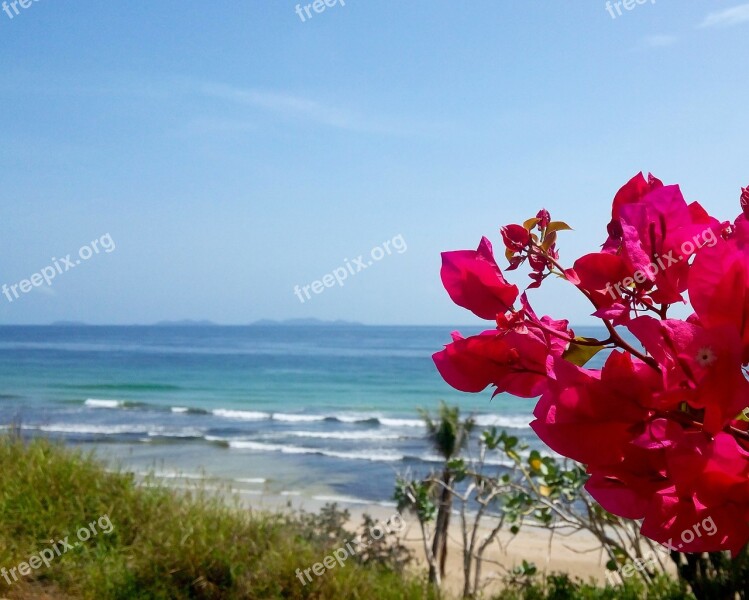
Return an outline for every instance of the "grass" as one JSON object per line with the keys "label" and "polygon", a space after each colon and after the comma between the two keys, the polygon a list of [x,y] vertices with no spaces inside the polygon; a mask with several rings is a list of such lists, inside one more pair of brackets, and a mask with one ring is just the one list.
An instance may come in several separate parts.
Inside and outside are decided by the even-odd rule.
{"label": "grass", "polygon": [[[349,514],[330,505],[318,513],[269,514],[250,511],[198,488],[187,493],[155,485],[138,485],[131,474],[107,472],[92,456],[43,439],[25,442],[15,435],[1,435],[0,440],[0,566],[8,570],[52,547],[51,542],[68,538],[71,545],[79,541],[78,532],[96,521],[97,534],[49,561],[10,586],[0,575],[0,597],[15,600],[94,600],[335,599],[428,600],[435,597],[424,581],[404,569],[409,557],[403,547],[384,540],[370,546],[364,554],[330,570],[303,587],[295,571],[312,567],[353,537],[344,527]],[[665,578],[648,590],[632,579],[623,587],[603,588],[570,579],[565,575],[509,581],[506,590],[494,598],[502,600],[632,599],[671,600],[689,598],[676,583]]]}
{"label": "grass", "polygon": [[10,570],[51,545],[48,540],[77,542],[79,529],[106,515],[114,528],[108,536],[98,527],[98,533],[22,578],[11,586],[0,577],[0,596],[11,598],[64,597],[74,599],[282,599],[319,598],[405,600],[429,597],[424,582],[398,571],[398,565],[381,557],[366,564],[352,559],[303,586],[295,574],[297,568],[309,568],[341,545],[341,511],[325,511],[320,515],[274,515],[247,511],[226,503],[225,499],[198,490],[189,492],[137,485],[130,474],[107,472],[90,456],[45,440],[23,441],[13,436],[1,436],[0,447],[0,566]]}
{"label": "grass", "polygon": [[552,574],[540,580],[533,578],[523,581],[515,581],[492,600],[695,600],[693,595],[684,589],[684,586],[664,575],[658,576],[651,585],[647,586],[638,578],[627,579],[623,585],[603,587],[577,579],[570,578],[567,574]]}

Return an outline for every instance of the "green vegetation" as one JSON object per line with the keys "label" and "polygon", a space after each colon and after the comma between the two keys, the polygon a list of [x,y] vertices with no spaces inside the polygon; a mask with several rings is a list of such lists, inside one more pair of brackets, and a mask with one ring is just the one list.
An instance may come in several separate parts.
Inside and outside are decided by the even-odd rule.
{"label": "green vegetation", "polygon": [[694,596],[685,591],[682,585],[664,575],[659,575],[649,584],[645,584],[642,580],[635,578],[626,581],[622,586],[601,588],[593,584],[574,579],[565,574],[553,574],[540,581],[534,576],[521,575],[508,580],[506,589],[493,600],[694,600]]}
{"label": "green vegetation", "polygon": [[0,567],[10,570],[68,535],[71,544],[78,541],[77,531],[106,514],[114,527],[109,536],[101,532],[37,569],[10,586],[0,577],[0,598],[36,598],[48,591],[53,598],[97,599],[229,599],[376,598],[397,600],[427,598],[426,583],[402,574],[404,557],[400,549],[379,545],[366,554],[330,570],[303,586],[295,574],[296,570],[309,568],[353,536],[342,527],[347,514],[331,507],[318,514],[271,515],[241,510],[222,499],[197,490],[186,493],[157,487],[138,486],[130,474],[108,473],[91,457],[44,440],[25,443],[12,436],[2,436],[0,440]]}
{"label": "green vegetation", "polygon": [[[307,569],[341,547],[355,535],[345,527],[350,515],[334,506],[327,506],[317,514],[296,512],[270,514],[249,511],[199,489],[183,492],[159,486],[151,480],[139,486],[130,474],[108,472],[89,455],[40,439],[25,443],[13,435],[0,437],[0,567],[8,571],[67,537],[71,545],[78,543],[78,531],[96,521],[99,526],[96,534],[10,585],[0,575],[0,597],[12,600],[51,599],[59,600],[242,599],[428,600],[439,596],[427,582],[426,569],[421,579],[406,567],[410,562],[409,552],[389,535],[373,543],[354,557],[303,586],[297,576],[297,569]],[[694,598],[682,592],[682,585],[659,575],[650,586],[633,577],[622,586],[601,588],[558,574],[544,579],[529,562],[510,573],[498,600],[632,599],[671,600]],[[364,529],[373,526],[372,518],[365,518]]]}

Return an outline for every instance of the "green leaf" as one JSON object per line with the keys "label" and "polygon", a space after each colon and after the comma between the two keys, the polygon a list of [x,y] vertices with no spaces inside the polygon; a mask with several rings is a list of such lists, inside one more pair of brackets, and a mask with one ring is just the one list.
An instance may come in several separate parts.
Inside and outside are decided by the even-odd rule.
{"label": "green leaf", "polygon": [[527,230],[529,231],[533,229],[540,221],[540,219],[538,218],[532,218],[527,220],[523,223],[523,227]]}
{"label": "green leaf", "polygon": [[[578,344],[573,341],[563,355],[563,358],[576,365],[582,367],[594,356],[606,347],[602,345],[589,345]],[[589,338],[577,337],[575,339],[576,341],[594,342],[598,340]]]}

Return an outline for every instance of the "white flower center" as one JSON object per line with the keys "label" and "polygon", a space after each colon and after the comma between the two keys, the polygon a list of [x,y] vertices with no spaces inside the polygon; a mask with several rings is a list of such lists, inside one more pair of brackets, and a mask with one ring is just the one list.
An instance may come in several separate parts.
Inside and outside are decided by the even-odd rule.
{"label": "white flower center", "polygon": [[699,365],[703,367],[707,367],[714,363],[717,358],[715,353],[712,348],[708,347],[704,347],[699,349],[696,356],[696,360]]}

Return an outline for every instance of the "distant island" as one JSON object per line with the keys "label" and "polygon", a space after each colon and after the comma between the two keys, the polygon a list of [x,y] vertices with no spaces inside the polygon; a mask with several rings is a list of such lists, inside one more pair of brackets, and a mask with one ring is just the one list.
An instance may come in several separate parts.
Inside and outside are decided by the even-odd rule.
{"label": "distant island", "polygon": [[[259,326],[328,326],[364,326],[363,323],[338,319],[336,320],[326,320],[314,318],[295,318],[293,319],[277,320],[263,319],[244,325],[252,327]],[[129,325],[130,326],[161,327],[219,327],[223,325],[205,319],[201,320],[183,319],[181,320],[164,320],[148,325]],[[108,325],[92,325],[82,321],[60,320],[48,324],[48,326],[61,327],[85,327],[106,326]],[[128,325],[119,325],[127,327]]]}
{"label": "distant island", "polygon": [[198,320],[185,319],[181,320],[173,320],[175,321],[166,320],[160,321],[152,325],[156,327],[176,327],[217,326],[219,325],[209,320]]}
{"label": "distant island", "polygon": [[[294,319],[280,320],[262,319],[248,324],[252,327],[257,326],[361,326],[361,323],[342,320],[325,320],[313,318],[296,318]],[[175,321],[161,321],[152,325],[159,327],[177,327],[182,326],[187,327],[222,326],[209,320],[194,320],[186,319]]]}

